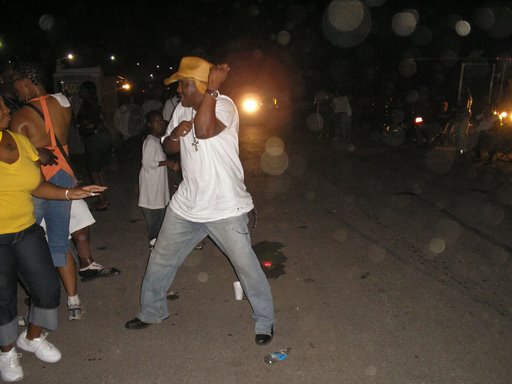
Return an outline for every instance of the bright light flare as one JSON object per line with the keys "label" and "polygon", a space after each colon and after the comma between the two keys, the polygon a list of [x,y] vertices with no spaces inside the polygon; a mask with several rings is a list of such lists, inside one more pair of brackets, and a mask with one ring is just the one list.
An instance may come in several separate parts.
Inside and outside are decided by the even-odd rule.
{"label": "bright light flare", "polygon": [[126,84],[123,84],[121,88],[125,90],[129,90],[131,89],[131,85],[128,83],[124,83]]}
{"label": "bright light flare", "polygon": [[74,60],[75,57],[73,53],[68,53],[68,55],[66,56],[68,60]]}
{"label": "bright light flare", "polygon": [[416,117],[415,120],[415,124],[422,124],[423,122],[423,118],[421,117]]}
{"label": "bright light flare", "polygon": [[244,112],[251,114],[258,112],[261,107],[262,102],[261,101],[261,100],[257,95],[253,94],[246,94],[242,99],[241,105]]}
{"label": "bright light flare", "polygon": [[272,262],[268,261],[265,261],[261,264],[266,268],[271,268],[272,266]]}

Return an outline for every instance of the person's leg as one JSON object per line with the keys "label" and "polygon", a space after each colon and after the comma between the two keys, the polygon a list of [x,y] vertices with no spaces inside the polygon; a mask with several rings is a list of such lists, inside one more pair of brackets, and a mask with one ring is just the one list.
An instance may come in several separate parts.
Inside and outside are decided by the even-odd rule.
{"label": "person's leg", "polygon": [[86,268],[94,262],[90,245],[90,227],[86,226],[71,233],[72,240],[76,250],[79,261],[79,268],[81,269]]}
{"label": "person's leg", "polygon": [[61,359],[61,352],[45,339],[47,335],[42,335],[43,329],[53,330],[57,329],[57,311],[60,301],[60,285],[58,276],[52,262],[50,251],[44,236],[44,230],[37,223],[23,232],[23,236],[15,243],[14,248],[16,253],[18,273],[31,298],[31,306],[28,320],[29,324],[28,329],[17,338],[17,345],[24,350],[35,353],[38,358],[47,362],[55,362]]}
{"label": "person's leg", "polygon": [[68,250],[66,253],[66,264],[58,267],[56,267],[68,297],[77,295],[77,290],[76,267],[76,262],[71,251]]}
{"label": "person's leg", "polygon": [[[109,206],[110,205],[106,198],[105,194],[106,193],[103,192],[99,193],[97,197],[97,201],[95,205],[92,209],[95,210],[106,210]],[[105,186],[103,175],[101,171],[97,171],[99,172],[91,172],[91,176],[92,184],[98,185],[101,186]]]}
{"label": "person's leg", "polygon": [[113,267],[107,267],[95,261],[92,254],[90,236],[90,226],[86,226],[73,232],[71,236],[76,249],[79,262],[79,269],[78,273],[83,283],[100,277],[107,277],[119,275],[122,272],[118,269]]}
{"label": "person's leg", "polygon": [[[84,142],[86,157],[87,167],[91,180],[92,184],[103,186],[105,186],[104,177],[102,171],[105,165],[106,160],[110,151],[110,143],[102,139],[97,133],[86,138]],[[91,210],[104,210],[108,209],[109,203],[105,196],[105,192],[103,192],[98,195],[96,203],[92,206]]]}
{"label": "person's leg", "polygon": [[100,277],[105,277],[117,275],[122,271],[112,267],[106,267],[96,262],[92,254],[90,235],[90,226],[96,222],[88,207],[87,203],[83,200],[73,200],[71,207],[71,213],[70,218],[69,231],[76,250],[79,262],[79,275],[83,281],[88,281]]}
{"label": "person's leg", "polygon": [[166,208],[157,209],[141,208],[146,224],[148,235],[148,240],[152,241],[150,240],[157,238],[164,219]]}
{"label": "person's leg", "polygon": [[[36,220],[39,224],[44,216],[46,224],[46,232],[53,262],[61,278],[64,287],[68,296],[68,312],[70,320],[80,318],[82,309],[77,293],[76,268],[76,262],[70,250],[69,233],[71,201],[49,200],[44,200],[43,211],[38,208],[40,199],[35,199],[36,203]],[[70,187],[74,186],[75,182],[74,178],[61,170],[49,180],[56,185],[64,187]]]}
{"label": "person's leg", "polygon": [[14,251],[13,243],[17,236],[14,234],[4,234],[0,236],[0,258],[2,261],[0,264],[0,346],[2,352],[9,352],[13,347],[16,340],[18,331],[17,310],[17,266],[16,255]]}
{"label": "person's leg", "polygon": [[39,225],[35,225],[24,231],[23,239],[15,245],[19,278],[28,291],[31,298],[31,306],[28,321],[33,324],[38,325],[46,329],[53,330],[57,329],[57,311],[60,301],[60,284],[58,275],[52,261],[48,246],[44,236],[44,231]]}
{"label": "person's leg", "polygon": [[146,270],[142,285],[141,294],[141,309],[137,318],[146,323],[157,323],[162,321],[169,316],[166,294],[175,277],[177,270],[195,246],[206,234],[201,224],[188,221],[174,213],[170,208],[168,208],[156,242],[155,247],[151,253]]}
{"label": "person's leg", "polygon": [[250,235],[247,225],[248,219],[247,213],[243,215],[213,222],[204,223],[208,234],[212,239],[229,258],[239,278],[245,293],[253,309],[253,318],[255,321],[255,333],[271,335],[275,321],[273,301],[269,283],[251,246]]}

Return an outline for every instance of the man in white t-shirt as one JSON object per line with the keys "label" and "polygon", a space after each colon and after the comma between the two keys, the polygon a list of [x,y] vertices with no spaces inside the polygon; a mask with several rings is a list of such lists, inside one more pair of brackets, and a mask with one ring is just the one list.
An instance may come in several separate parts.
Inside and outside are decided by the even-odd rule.
{"label": "man in white t-shirt", "polygon": [[165,151],[170,154],[180,151],[183,181],[173,196],[168,208],[153,251],[150,256],[142,286],[141,299],[141,310],[137,317],[127,322],[125,326],[129,329],[142,329],[153,323],[159,323],[169,317],[166,293],[172,283],[178,268],[199,241],[206,236],[210,237],[230,259],[252,308],[255,322],[256,343],[261,346],[272,341],[275,319],[273,301],[269,284],[251,245],[247,214],[253,209],[253,201],[244,184],[244,174],[239,155],[238,141],[239,117],[234,103],[229,97],[219,94],[218,90],[226,78],[230,69],[227,64],[213,65],[198,57],[183,57],[178,71],[165,81],[166,85],[178,81],[178,91],[181,101],[176,108],[162,141]]}

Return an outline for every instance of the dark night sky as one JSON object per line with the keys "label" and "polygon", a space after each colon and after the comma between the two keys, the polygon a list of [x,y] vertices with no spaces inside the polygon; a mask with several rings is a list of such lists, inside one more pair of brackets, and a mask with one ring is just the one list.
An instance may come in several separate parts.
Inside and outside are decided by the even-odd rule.
{"label": "dark night sky", "polygon": [[[428,1],[394,0],[364,0],[371,18],[371,27],[362,42],[350,47],[341,47],[328,39],[322,31],[322,16],[330,0],[300,1],[277,0],[241,1],[224,0],[142,1],[128,2],[80,0],[76,1],[49,1],[45,2],[0,0],[0,38],[3,45],[0,49],[0,60],[13,56],[35,58],[49,68],[55,66],[55,60],[70,51],[77,54],[77,66],[102,65],[106,73],[136,76],[138,71],[161,71],[161,77],[169,73],[169,66],[175,66],[181,56],[188,54],[201,54],[214,61],[242,57],[244,52],[259,50],[315,82],[330,81],[342,81],[333,72],[337,71],[349,77],[348,86],[387,76],[393,82],[400,80],[400,61],[408,57],[418,58],[418,74],[406,77],[403,82],[413,84],[422,74],[421,63],[426,62],[433,68],[448,57],[457,62],[471,56],[491,59],[510,51],[512,12],[503,6],[510,6],[511,1],[491,2],[468,0],[432,0]],[[416,9],[419,19],[415,34],[399,37],[392,28],[392,20],[396,13],[409,9]],[[478,25],[475,11],[487,4],[495,6],[496,26],[487,30]],[[461,18],[471,23],[471,33],[467,36],[456,35],[453,22]],[[282,30],[289,34],[290,42],[282,45],[276,37]],[[449,66],[444,65],[439,70],[445,78],[451,76]],[[425,32],[429,39],[422,41],[420,31]],[[110,54],[116,54],[116,63],[109,60]]]}

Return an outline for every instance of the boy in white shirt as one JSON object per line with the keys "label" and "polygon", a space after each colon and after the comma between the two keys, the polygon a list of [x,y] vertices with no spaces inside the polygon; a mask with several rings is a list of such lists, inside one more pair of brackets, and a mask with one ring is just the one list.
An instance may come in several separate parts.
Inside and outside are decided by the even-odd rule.
{"label": "boy in white shirt", "polygon": [[160,138],[165,132],[166,127],[164,122],[162,113],[158,110],[153,110],[148,113],[146,117],[148,134],[143,144],[142,151],[142,164],[139,175],[139,195],[138,206],[141,207],[147,228],[150,249],[154,244],[164,218],[167,205],[170,199],[167,169],[168,168],[174,171],[179,171],[179,166],[174,160],[168,160],[160,142]]}

